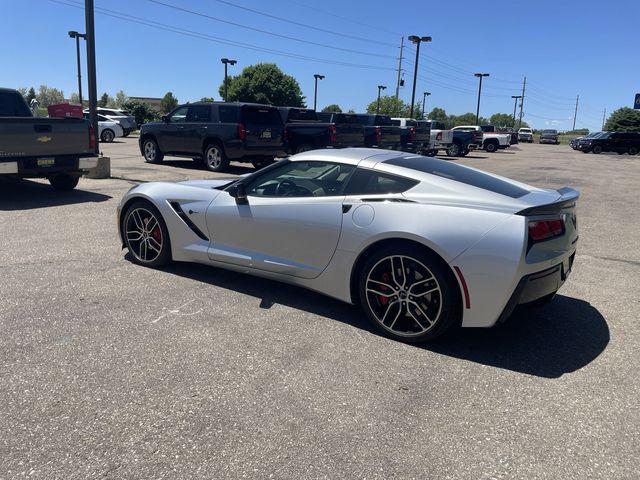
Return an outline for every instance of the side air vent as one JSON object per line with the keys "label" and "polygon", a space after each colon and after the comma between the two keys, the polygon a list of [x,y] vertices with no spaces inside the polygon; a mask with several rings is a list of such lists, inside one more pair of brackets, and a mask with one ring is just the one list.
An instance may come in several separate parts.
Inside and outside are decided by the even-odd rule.
{"label": "side air vent", "polygon": [[169,202],[171,206],[179,217],[183,220],[188,227],[200,238],[205,241],[209,241],[208,237],[195,225],[183,210],[178,202],[174,201]]}

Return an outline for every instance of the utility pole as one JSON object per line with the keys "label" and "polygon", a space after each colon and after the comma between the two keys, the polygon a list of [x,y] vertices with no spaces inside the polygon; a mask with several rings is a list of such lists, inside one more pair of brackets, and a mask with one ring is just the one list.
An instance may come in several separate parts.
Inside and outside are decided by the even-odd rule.
{"label": "utility pole", "polygon": [[514,129],[515,128],[516,122],[516,118],[517,100],[523,97],[519,95],[513,95],[510,97],[514,99],[513,124]]}
{"label": "utility pole", "polygon": [[97,111],[97,87],[96,68],[95,45],[94,5],[93,0],[85,0],[85,11],[87,59],[88,93],[89,97],[90,122],[93,129],[95,148],[94,152],[99,155],[99,133]]}
{"label": "utility pole", "polygon": [[381,91],[386,89],[387,87],[383,85],[379,85],[377,86],[378,90],[377,104],[376,113],[377,114],[378,114],[380,109],[380,101]]}
{"label": "utility pole", "polygon": [[396,101],[399,97],[399,91],[401,79],[402,64],[403,58],[403,48],[404,36],[402,36],[401,39],[400,53],[398,67],[397,78],[396,91],[395,95]]}
{"label": "utility pole", "polygon": [[482,83],[483,77],[487,77],[491,74],[485,73],[475,73],[474,76],[479,78],[479,85],[477,103],[476,121],[476,125],[479,125],[479,117],[480,105],[481,95]]}
{"label": "utility pole", "polygon": [[414,68],[413,84],[412,91],[412,95],[410,111],[410,118],[413,118],[413,114],[415,101],[415,93],[416,87],[418,66],[419,60],[420,44],[423,42],[431,42],[433,37],[427,36],[421,36],[412,35],[407,38],[416,45],[416,54]]}
{"label": "utility pole", "polygon": [[605,122],[606,114],[606,108],[605,106],[603,113],[602,127],[602,131],[604,131]]}
{"label": "utility pole", "polygon": [[522,123],[523,111],[524,100],[525,96],[526,84],[526,75],[523,80],[523,85],[521,99],[520,106],[519,121],[518,128],[521,128]]}
{"label": "utility pole", "polygon": [[579,95],[577,95],[575,109],[574,113],[573,126],[572,130],[575,130],[577,113],[578,109],[579,97]]}

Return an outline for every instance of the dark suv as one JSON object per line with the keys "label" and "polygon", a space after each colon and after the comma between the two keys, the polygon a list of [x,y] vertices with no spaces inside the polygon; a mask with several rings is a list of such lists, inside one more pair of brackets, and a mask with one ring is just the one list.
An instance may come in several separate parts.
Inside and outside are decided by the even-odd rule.
{"label": "dark suv", "polygon": [[196,160],[203,159],[207,169],[217,172],[227,170],[230,160],[252,163],[258,168],[272,162],[275,156],[285,156],[284,127],[278,109],[271,106],[246,103],[199,102],[180,106],[162,118],[162,122],[145,124],[141,127],[139,143],[141,152],[147,162],[156,163],[161,162],[165,154],[190,157]]}
{"label": "dark suv", "polygon": [[591,152],[597,154],[610,151],[621,154],[628,153],[631,155],[637,155],[640,151],[640,132],[603,132],[598,135],[590,138],[586,137],[580,140],[577,145],[577,149],[586,153]]}

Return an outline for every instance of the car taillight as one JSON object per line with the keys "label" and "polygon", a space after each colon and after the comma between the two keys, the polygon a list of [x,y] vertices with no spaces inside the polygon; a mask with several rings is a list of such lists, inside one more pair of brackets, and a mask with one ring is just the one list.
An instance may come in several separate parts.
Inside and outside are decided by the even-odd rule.
{"label": "car taillight", "polygon": [[329,125],[328,129],[329,133],[330,141],[333,142],[337,142],[337,133],[336,126],[334,125]]}
{"label": "car taillight", "polygon": [[237,126],[237,130],[238,138],[241,140],[245,140],[246,138],[246,130],[244,124],[240,123]]}
{"label": "car taillight", "polygon": [[564,234],[564,222],[560,219],[553,219],[549,220],[541,220],[529,221],[528,228],[528,232],[531,239],[535,241],[540,241],[549,239]]}
{"label": "car taillight", "polygon": [[375,130],[375,132],[376,144],[380,144],[382,139],[382,132],[380,127],[376,127]]}
{"label": "car taillight", "polygon": [[97,151],[96,150],[95,131],[93,127],[93,125],[89,124],[89,149],[93,151]]}
{"label": "car taillight", "polygon": [[411,142],[415,141],[416,137],[416,131],[415,127],[409,127],[409,137]]}

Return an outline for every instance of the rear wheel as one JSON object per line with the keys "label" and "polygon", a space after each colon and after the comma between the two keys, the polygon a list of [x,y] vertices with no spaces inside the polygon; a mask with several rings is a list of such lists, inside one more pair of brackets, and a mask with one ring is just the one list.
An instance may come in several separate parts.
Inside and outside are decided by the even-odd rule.
{"label": "rear wheel", "polygon": [[462,149],[460,145],[458,144],[453,144],[448,148],[446,152],[447,156],[451,157],[455,157],[460,156]]}
{"label": "rear wheel", "polygon": [[108,143],[113,142],[113,141],[115,137],[115,133],[110,129],[104,129],[101,135],[101,140]]}
{"label": "rear wheel", "polygon": [[603,150],[603,148],[599,145],[595,145],[592,149],[592,153],[596,154],[600,154]]}
{"label": "rear wheel", "polygon": [[633,146],[631,147],[630,147],[628,151],[629,155],[637,155],[639,151],[638,147]]}
{"label": "rear wheel", "polygon": [[158,209],[147,201],[135,201],[127,210],[122,218],[122,230],[125,243],[135,263],[151,267],[158,267],[168,263],[171,259],[169,234],[165,223]]}
{"label": "rear wheel", "polygon": [[374,253],[366,262],[360,273],[359,280],[359,295],[360,303],[368,319],[379,331],[395,339],[415,343],[431,340],[443,334],[458,321],[460,308],[459,297],[444,270],[432,256],[413,247],[403,246],[390,246]]}
{"label": "rear wheel", "polygon": [[497,151],[498,147],[497,143],[495,142],[487,142],[484,147],[486,152],[492,153],[496,151]]}
{"label": "rear wheel", "polygon": [[221,172],[226,170],[229,165],[229,161],[224,152],[221,146],[217,144],[210,144],[205,148],[204,155],[205,165],[208,170],[215,172]]}
{"label": "rear wheel", "polygon": [[62,191],[68,191],[72,190],[76,187],[79,182],[79,176],[68,175],[64,174],[60,174],[48,178],[51,185],[55,190]]}
{"label": "rear wheel", "polygon": [[163,152],[159,148],[157,142],[152,138],[146,138],[143,143],[143,153],[146,163],[159,163],[163,161],[164,156]]}

